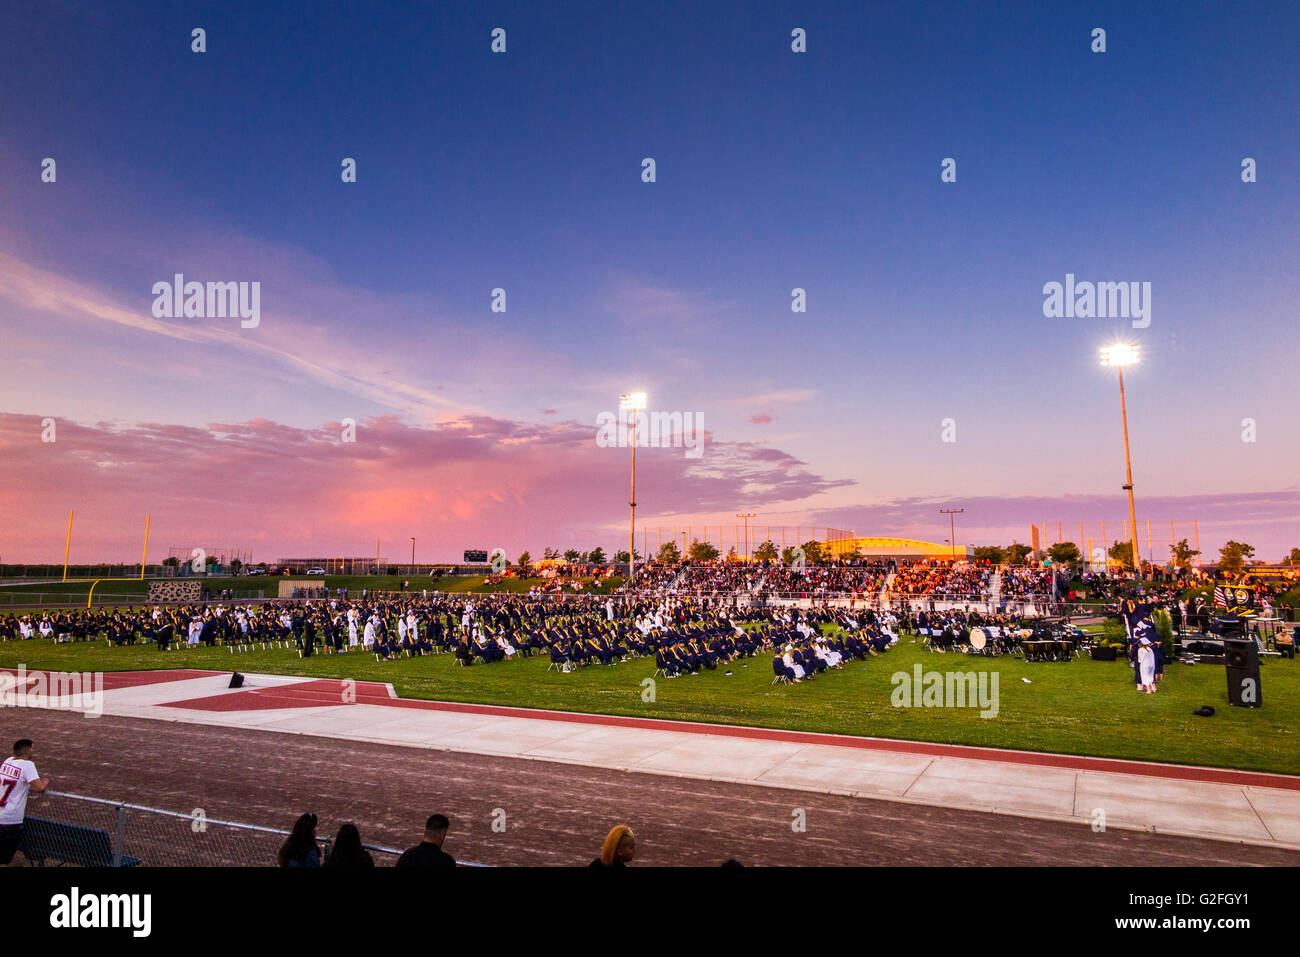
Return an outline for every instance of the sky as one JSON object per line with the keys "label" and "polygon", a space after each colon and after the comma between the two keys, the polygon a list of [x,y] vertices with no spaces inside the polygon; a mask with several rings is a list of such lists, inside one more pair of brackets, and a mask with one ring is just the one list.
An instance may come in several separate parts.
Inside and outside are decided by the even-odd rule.
{"label": "sky", "polygon": [[[651,411],[691,413],[707,440],[698,459],[673,446],[637,450],[638,525],[781,523],[946,541],[946,508],[961,508],[958,543],[1027,541],[1030,523],[1115,528],[1127,516],[1118,382],[1097,351],[1114,340],[1139,344],[1143,362],[1124,370],[1139,528],[1155,525],[1155,558],[1195,528],[1208,558],[1230,537],[1275,561],[1300,542],[1300,335],[1300,101],[1295,3],[653,3],[50,3],[0,11],[0,561],[60,560],[69,509],[76,509],[73,561],[138,560],[145,514],[151,515],[151,562],[174,546],[251,548],[258,561],[300,555],[406,555],[413,535],[420,561],[458,560],[464,548],[625,547],[630,450],[600,444],[596,423],[628,391],[645,391]],[[1045,317],[1045,285],[1081,281],[1150,283],[1150,319]],[[154,316],[154,283],[259,282],[260,319]],[[506,52],[492,52],[492,30],[505,29]],[[806,53],[791,50],[793,29],[806,31]],[[792,312],[792,290],[804,289],[806,312]],[[193,28],[205,30],[206,52],[192,51]],[[343,159],[356,160],[356,182],[343,182]],[[944,159],[955,159],[956,182],[941,180]]]}

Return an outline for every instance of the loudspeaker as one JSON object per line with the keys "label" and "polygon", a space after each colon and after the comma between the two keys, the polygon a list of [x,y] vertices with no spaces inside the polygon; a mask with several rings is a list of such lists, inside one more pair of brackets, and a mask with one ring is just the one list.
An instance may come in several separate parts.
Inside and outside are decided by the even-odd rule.
{"label": "loudspeaker", "polygon": [[1096,645],[1091,650],[1091,659],[1097,661],[1115,661],[1117,658],[1117,652],[1115,646]]}
{"label": "loudspeaker", "polygon": [[245,680],[243,675],[237,672],[233,672],[228,687],[231,688],[239,688],[243,686]]}
{"label": "loudspeaker", "polygon": [[1244,634],[1244,623],[1236,616],[1217,617],[1210,623],[1210,630],[1214,634],[1225,638],[1235,636],[1240,636]]}
{"label": "loudspeaker", "polygon": [[1248,707],[1262,707],[1262,691],[1260,681],[1259,660],[1255,641],[1246,639],[1225,639],[1224,644],[1229,703],[1235,706]]}
{"label": "loudspeaker", "polygon": [[1231,669],[1258,670],[1259,664],[1257,647],[1255,641],[1248,639],[1224,639],[1224,650],[1227,667]]}

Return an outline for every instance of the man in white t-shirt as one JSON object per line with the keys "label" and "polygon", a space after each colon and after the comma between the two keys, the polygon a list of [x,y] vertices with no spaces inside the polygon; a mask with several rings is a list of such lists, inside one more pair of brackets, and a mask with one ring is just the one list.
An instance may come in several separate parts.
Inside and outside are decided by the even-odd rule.
{"label": "man in white t-shirt", "polygon": [[43,792],[48,786],[48,780],[40,777],[31,759],[33,743],[30,739],[21,739],[14,744],[12,757],[0,764],[0,866],[9,865],[18,846],[23,824],[27,799],[30,791]]}

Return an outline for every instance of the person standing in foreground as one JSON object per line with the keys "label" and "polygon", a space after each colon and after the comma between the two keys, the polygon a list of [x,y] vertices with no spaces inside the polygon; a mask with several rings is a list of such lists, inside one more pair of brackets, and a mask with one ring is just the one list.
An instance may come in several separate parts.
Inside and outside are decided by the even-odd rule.
{"label": "person standing in foreground", "polygon": [[44,792],[48,786],[48,780],[40,777],[31,759],[33,743],[30,739],[20,739],[13,745],[13,756],[0,764],[0,867],[9,865],[19,845],[25,816],[25,809],[28,796],[31,791]]}
{"label": "person standing in foreground", "polygon": [[428,868],[455,867],[456,863],[454,858],[441,849],[449,826],[449,820],[444,815],[434,814],[428,818],[423,839],[421,843],[405,851],[396,863],[395,867],[424,867]]}

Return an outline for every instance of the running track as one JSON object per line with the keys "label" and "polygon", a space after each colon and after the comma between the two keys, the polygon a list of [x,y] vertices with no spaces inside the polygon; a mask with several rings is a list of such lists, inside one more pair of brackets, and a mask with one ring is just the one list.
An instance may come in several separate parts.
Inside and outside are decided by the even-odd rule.
{"label": "running track", "polygon": [[[682,813],[672,796],[687,794],[712,806],[781,805],[787,832],[792,808],[834,801],[835,813],[950,827],[992,833],[1059,834],[1060,863],[1098,853],[1112,842],[1156,841],[1161,853],[1185,854],[1187,863],[1300,862],[1300,809],[1300,779],[1279,775],[786,731],[401,699],[385,684],[249,674],[245,689],[227,689],[228,673],[160,671],[105,675],[104,718],[91,720],[64,713],[28,711],[25,720],[86,722],[78,747],[127,718],[130,737],[169,741],[179,754],[205,743],[237,751],[239,742],[274,737],[275,774],[286,774],[278,803],[266,801],[267,814],[294,793],[294,755],[325,751],[345,766],[372,752],[386,755],[386,772],[404,781],[403,767],[433,762],[478,794],[525,784],[534,797],[519,801],[521,807],[544,807],[559,794],[591,806],[592,826],[619,810],[593,791],[572,792],[576,783],[599,781],[617,793],[657,794]],[[99,784],[59,782],[55,787],[126,800],[130,780],[116,774]],[[794,844],[802,863],[824,863],[810,838]],[[951,862],[929,841],[921,862]],[[1211,853],[1205,841],[1186,842],[1186,836],[1232,842]],[[1089,826],[1100,810],[1107,817],[1105,835]],[[694,863],[690,840],[669,843]],[[209,786],[194,776],[183,789],[191,793]],[[506,856],[517,845],[486,839]],[[383,829],[397,822],[381,813],[373,826]],[[752,831],[732,819],[725,834]],[[52,760],[69,742],[45,746]],[[426,801],[398,802],[415,813]],[[172,761],[155,751],[160,773]],[[1147,863],[1141,855],[1117,862]],[[685,836],[675,823],[666,832]],[[1273,860],[1264,847],[1284,856]],[[982,863],[1010,863],[995,857]]]}

